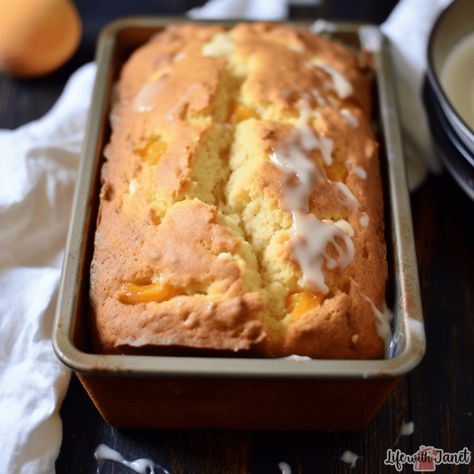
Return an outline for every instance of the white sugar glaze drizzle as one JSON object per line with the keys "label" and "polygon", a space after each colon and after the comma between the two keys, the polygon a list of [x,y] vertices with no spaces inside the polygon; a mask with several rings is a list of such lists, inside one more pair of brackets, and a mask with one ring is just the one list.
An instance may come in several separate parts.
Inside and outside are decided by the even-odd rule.
{"label": "white sugar glaze drizzle", "polygon": [[361,226],[364,227],[368,227],[369,223],[369,217],[366,212],[362,212],[360,217],[359,220]]}
{"label": "white sugar glaze drizzle", "polygon": [[[321,220],[309,212],[309,199],[315,184],[319,181],[327,178],[323,177],[319,170],[307,156],[305,152],[319,149],[323,157],[323,161],[328,164],[332,164],[332,143],[327,137],[325,143],[317,136],[308,122],[311,116],[308,103],[303,100],[298,103],[300,110],[300,117],[293,131],[281,146],[270,155],[270,159],[274,165],[284,172],[282,183],[284,205],[292,214],[292,243],[295,257],[302,272],[301,285],[327,294],[329,289],[325,282],[323,267],[333,269],[337,267],[343,269],[351,262],[354,256],[354,245],[348,233],[353,232],[352,228],[347,222],[347,226],[325,220]],[[340,192],[342,201],[358,207],[358,202],[348,188],[342,183],[331,182]],[[330,243],[335,252],[335,257],[328,254],[327,249]]]}
{"label": "white sugar glaze drizzle", "polygon": [[310,59],[309,64],[319,68],[320,69],[330,76],[332,82],[332,86],[340,99],[344,99],[350,96],[353,92],[353,88],[351,83],[341,72],[329,65],[324,63],[317,58],[315,58],[311,60]]}
{"label": "white sugar glaze drizzle", "polygon": [[355,165],[354,164],[351,160],[346,160],[345,165],[346,163],[346,167],[349,171],[353,171],[356,176],[363,180],[367,179],[367,173],[363,167]]}
{"label": "white sugar glaze drizzle", "polygon": [[353,128],[357,128],[359,124],[358,118],[347,108],[340,108],[340,113],[344,120]]}
{"label": "white sugar glaze drizzle", "polygon": [[153,97],[158,93],[163,83],[163,76],[150,82],[144,85],[137,95],[134,102],[135,110],[140,113],[145,112],[151,112],[154,108]]}
{"label": "white sugar glaze drizzle", "polygon": [[327,101],[320,92],[316,89],[315,89],[311,91],[311,94],[312,96],[320,106],[324,106],[327,105],[328,102]]}
{"label": "white sugar glaze drizzle", "polygon": [[290,361],[299,362],[309,361],[313,359],[312,358],[308,356],[301,356],[296,354],[292,354],[290,355],[282,358]]}
{"label": "white sugar glaze drizzle", "polygon": [[[95,451],[94,456],[97,461],[102,461],[109,460],[117,462],[140,474],[158,474],[158,472],[165,474],[171,474],[164,468],[155,464],[152,460],[145,458],[138,459],[133,461],[126,461],[121,454],[117,451],[104,444],[100,444]],[[160,470],[158,471],[154,470],[156,466]]]}
{"label": "white sugar glaze drizzle", "polygon": [[353,170],[357,177],[364,180],[367,179],[367,174],[366,172],[363,168],[359,166],[355,166],[353,169]]}
{"label": "white sugar glaze drizzle", "polygon": [[359,203],[355,196],[354,195],[350,190],[347,185],[341,182],[334,182],[334,185],[338,190],[341,196],[342,201],[349,207],[354,209],[357,210],[359,209]]}
{"label": "white sugar glaze drizzle", "polygon": [[388,357],[389,351],[389,347],[391,335],[391,328],[389,322],[391,318],[391,314],[388,308],[386,306],[384,313],[377,309],[377,308],[369,297],[363,294],[364,299],[368,302],[372,309],[374,315],[376,319],[376,326],[378,334],[384,342],[385,349],[385,353]]}
{"label": "white sugar glaze drizzle", "polygon": [[[354,246],[352,240],[342,229],[331,222],[324,222],[320,220],[312,214],[304,213],[300,211],[293,211],[293,218],[294,253],[303,273],[303,277],[302,282],[304,287],[313,287],[324,294],[328,293],[329,289],[325,282],[323,267],[325,263],[328,269],[334,269],[338,267],[342,269],[346,267],[352,261],[354,254]],[[336,250],[336,258],[331,257],[325,250],[330,243]],[[343,241],[344,245],[340,244],[337,238]]]}
{"label": "white sugar glaze drizzle", "polygon": [[188,56],[185,52],[179,52],[173,56],[171,62],[162,70],[154,74],[154,79],[144,85],[136,96],[134,101],[135,111],[140,113],[153,111],[155,107],[155,99],[163,84],[165,79],[169,74],[173,64],[183,60]]}
{"label": "white sugar glaze drizzle", "polygon": [[325,165],[329,167],[332,163],[333,141],[327,137],[323,136],[317,137],[314,132],[313,128],[308,124],[309,120],[314,116],[308,103],[306,100],[300,100],[298,103],[300,115],[296,124],[296,129],[300,132],[301,147],[306,151],[310,151],[315,149],[319,149]]}
{"label": "white sugar glaze drizzle", "polygon": [[134,103],[135,111],[140,113],[153,111],[155,107],[155,99],[161,88],[165,80],[169,73],[164,73],[150,82],[146,83],[141,89],[138,93],[135,99]]}
{"label": "white sugar glaze drizzle", "polygon": [[[337,226],[342,230],[348,235],[351,237],[355,236],[354,235],[354,231],[353,228],[348,221],[341,219],[333,223]],[[333,221],[328,221],[331,222]]]}

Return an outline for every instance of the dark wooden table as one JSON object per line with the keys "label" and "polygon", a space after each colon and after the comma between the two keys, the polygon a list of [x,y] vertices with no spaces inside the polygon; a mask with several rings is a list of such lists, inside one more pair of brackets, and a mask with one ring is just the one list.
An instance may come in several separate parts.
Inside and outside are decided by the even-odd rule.
{"label": "dark wooden table", "polygon": [[[344,450],[350,450],[362,456],[353,472],[396,472],[383,464],[386,449],[394,442],[403,420],[414,420],[415,430],[414,435],[400,439],[399,448],[408,453],[414,453],[420,444],[431,445],[455,452],[466,446],[474,452],[474,402],[473,398],[474,358],[474,235],[470,232],[474,219],[474,206],[446,173],[436,177],[432,176],[412,197],[413,216],[416,236],[417,252],[428,344],[426,356],[420,366],[403,381],[367,428],[356,433],[224,431],[117,430],[102,421],[78,382],[74,377],[61,410],[64,432],[64,439],[56,466],[58,473],[95,473],[97,466],[92,454],[99,443],[105,443],[121,451],[126,458],[150,457],[174,473],[279,473],[278,463],[283,460],[290,465],[294,473],[341,473],[351,471],[339,459]],[[77,0],[84,25],[84,36],[79,50],[69,63],[52,75],[38,80],[22,81],[0,76],[0,127],[12,128],[43,115],[55,101],[70,74],[81,64],[92,59],[98,30],[114,17],[132,14],[180,14],[197,2],[183,0],[168,2],[155,0],[100,2],[92,0]],[[317,8],[291,7],[292,16],[358,19],[381,23],[393,5],[394,0],[376,1],[327,0]],[[102,467],[101,473],[130,472],[115,463],[108,463]],[[474,472],[472,463],[470,467],[438,467],[437,472]]]}

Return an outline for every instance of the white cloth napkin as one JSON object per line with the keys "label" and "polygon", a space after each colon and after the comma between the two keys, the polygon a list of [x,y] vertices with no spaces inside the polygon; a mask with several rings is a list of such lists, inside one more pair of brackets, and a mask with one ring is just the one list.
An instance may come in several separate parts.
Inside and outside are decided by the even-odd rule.
{"label": "white cloth napkin", "polygon": [[188,16],[194,19],[238,19],[261,20],[280,20],[286,18],[288,14],[288,0],[210,0],[204,6],[192,9],[188,12]]}
{"label": "white cloth napkin", "polygon": [[[54,473],[54,463],[61,443],[61,425],[58,410],[68,384],[69,372],[57,361],[51,346],[51,329],[62,257],[77,166],[96,67],[90,64],[82,67],[71,77],[62,95],[50,112],[41,119],[12,131],[0,131],[0,474]],[[394,60],[397,68],[403,125],[413,152],[408,154],[411,183],[419,183],[425,174],[426,166],[436,169],[419,94],[425,62],[426,37],[435,15],[450,0],[402,0],[382,29],[393,40]],[[190,12],[191,18],[221,18],[283,19],[287,13],[287,0],[212,0],[203,7]],[[414,162],[412,156],[424,158]]]}
{"label": "white cloth napkin", "polygon": [[79,156],[96,65],[90,64],[78,70],[70,79],[62,95],[50,112],[39,120],[23,126],[13,131],[0,130],[0,474],[37,474],[54,472],[54,464],[61,442],[61,422],[58,411],[69,381],[69,373],[56,358],[51,345],[51,333],[60,271]]}
{"label": "white cloth napkin", "polygon": [[426,57],[428,37],[432,26],[440,11],[448,5],[452,0],[401,0],[394,9],[386,21],[382,26],[382,30],[390,40],[392,61],[396,71],[395,75],[398,94],[399,109],[401,118],[408,178],[410,189],[414,189],[422,183],[428,171],[439,172],[441,168],[441,164],[434,151],[425,113],[421,98],[423,81],[427,63]]}

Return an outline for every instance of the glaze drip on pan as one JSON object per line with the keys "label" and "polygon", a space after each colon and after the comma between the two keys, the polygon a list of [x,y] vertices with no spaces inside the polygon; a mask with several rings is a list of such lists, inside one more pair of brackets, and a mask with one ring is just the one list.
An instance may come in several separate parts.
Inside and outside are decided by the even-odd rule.
{"label": "glaze drip on pan", "polygon": [[127,352],[130,348],[169,347],[239,352],[271,357],[295,354],[317,358],[383,358],[386,333],[376,311],[383,306],[386,272],[382,198],[376,142],[370,126],[370,74],[345,47],[300,29],[278,24],[239,24],[228,32],[217,26],[178,25],[168,27],[135,52],[123,68],[113,112],[112,136],[106,150],[100,211],[91,274],[91,298],[94,310],[95,345],[102,352]]}

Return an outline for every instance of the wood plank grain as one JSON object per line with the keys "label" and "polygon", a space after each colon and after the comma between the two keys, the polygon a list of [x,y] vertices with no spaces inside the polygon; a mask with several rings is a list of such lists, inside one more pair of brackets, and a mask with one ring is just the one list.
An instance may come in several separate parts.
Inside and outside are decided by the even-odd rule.
{"label": "wood plank grain", "polygon": [[[414,198],[415,227],[426,331],[428,344],[424,361],[412,375],[411,402],[414,420],[418,428],[413,438],[414,449],[421,444],[434,446],[451,451],[458,451],[465,446],[473,451],[474,429],[473,407],[474,359],[474,326],[472,318],[474,311],[474,240],[470,229],[474,213],[474,205],[455,184],[450,176],[444,174],[439,177],[432,177]],[[468,467],[453,467],[448,472],[473,472],[473,464]]]}

